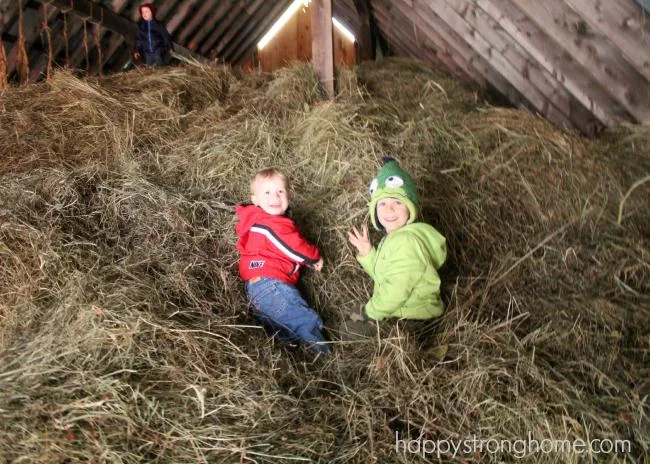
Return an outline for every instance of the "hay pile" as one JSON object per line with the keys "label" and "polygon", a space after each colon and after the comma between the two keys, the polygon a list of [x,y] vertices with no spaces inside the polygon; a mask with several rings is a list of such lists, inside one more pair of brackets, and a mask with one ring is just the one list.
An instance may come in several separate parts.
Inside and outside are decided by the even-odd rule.
{"label": "hay pile", "polygon": [[[650,134],[646,128],[620,128],[595,143],[557,130],[542,120],[518,110],[490,107],[481,93],[411,61],[391,60],[339,73],[339,98],[323,103],[310,67],[297,66],[269,78],[194,67],[128,73],[99,80],[82,80],[61,71],[47,84],[6,90],[0,101],[0,462],[270,462],[425,462],[425,457],[396,449],[396,439],[520,439],[630,439],[630,453],[591,456],[600,460],[640,462],[649,459],[650,325],[649,183],[641,184],[626,197],[629,187],[650,173]],[[325,360],[275,346],[250,316],[237,273],[232,205],[248,198],[248,179],[259,167],[281,165],[295,184],[294,216],[325,256],[324,273],[304,272],[303,288],[330,328],[365,302],[372,289],[345,242],[347,230],[366,218],[366,191],[382,153],[393,153],[415,175],[421,189],[423,216],[448,238],[449,260],[442,273],[448,311],[429,334],[419,340],[388,327],[380,340],[335,346],[336,355]],[[513,455],[484,452],[457,455],[466,462],[510,460]],[[528,462],[577,462],[577,455],[537,453]]]}

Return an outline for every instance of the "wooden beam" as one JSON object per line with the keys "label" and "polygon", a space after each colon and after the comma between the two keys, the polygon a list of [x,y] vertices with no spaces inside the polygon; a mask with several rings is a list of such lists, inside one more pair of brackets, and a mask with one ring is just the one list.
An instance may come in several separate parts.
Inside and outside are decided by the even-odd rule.
{"label": "wooden beam", "polygon": [[[449,4],[444,0],[433,0],[426,4],[418,3],[416,9],[430,13],[434,13],[447,23],[459,36],[463,37],[471,48],[486,61],[507,81],[516,88],[518,94],[523,95],[535,111],[540,113],[559,126],[566,128],[573,128],[574,126],[571,120],[554,106],[546,97],[529,82],[527,78],[512,65],[503,55],[500,51],[491,46],[489,42],[472,26]],[[408,4],[408,0],[398,0]],[[501,79],[493,81],[500,83]]]}
{"label": "wooden beam", "polygon": [[[81,17],[95,23],[99,23],[105,27],[124,36],[129,42],[134,42],[137,35],[138,26],[134,23],[109,9],[100,5],[87,0],[52,0],[51,4],[61,9],[72,11]],[[175,43],[174,46],[174,51],[180,55],[194,58],[199,61],[208,62],[205,58],[190,51],[184,47]],[[51,0],[42,0],[41,1],[46,3]]]}
{"label": "wooden beam", "polygon": [[[105,53],[103,53],[103,57],[102,70],[112,55],[117,49],[124,38],[121,34],[111,31],[112,35]],[[48,58],[46,55],[41,55],[38,59],[35,66],[30,73],[30,80],[34,81],[39,79],[47,66]],[[69,28],[69,37],[72,38],[79,30],[83,26],[83,22],[75,16],[70,15]],[[113,0],[112,7],[115,13],[121,13],[131,0]],[[53,54],[55,62],[58,55],[62,52],[64,45],[63,40],[54,40]],[[52,37],[55,37],[60,30],[57,26],[57,30],[52,29]],[[85,54],[79,53],[75,60],[81,59]],[[110,29],[106,28],[102,34],[102,38]],[[75,55],[75,51],[72,52],[71,58]],[[82,51],[84,47],[79,47]]]}
{"label": "wooden beam", "polygon": [[312,0],[311,5],[312,53],[312,63],[315,71],[329,99],[333,99],[335,95],[334,90],[333,36],[332,25],[332,0]]}
{"label": "wooden beam", "polygon": [[75,13],[82,18],[95,22],[100,22],[106,27],[125,36],[135,37],[137,30],[137,26],[127,19],[115,13],[111,10],[88,0],[51,0],[51,4],[63,10],[69,10]]}
{"label": "wooden beam", "polygon": [[[40,32],[42,28],[42,24],[45,5],[41,5],[37,10],[27,9],[24,10],[24,26],[25,48],[28,54],[32,45],[39,37]],[[8,76],[14,70],[16,69],[16,61],[18,53],[18,42],[16,41],[7,55],[7,66]],[[56,15],[56,10],[54,7],[50,7],[47,11],[47,20],[49,20]]]}
{"label": "wooden beam", "polygon": [[13,18],[17,17],[18,7],[18,1],[14,0],[15,1],[7,2],[0,7],[0,32],[8,32],[9,26],[16,20]]}
{"label": "wooden beam", "polygon": [[[429,27],[422,19],[413,8],[401,2],[393,2],[392,7],[394,13],[400,12],[407,20],[396,18],[392,22],[403,26],[395,28],[399,31],[413,31],[413,37],[411,40],[417,48],[420,43],[423,49],[431,48],[435,53],[437,59],[442,62],[441,68],[447,69],[459,77],[460,79],[472,81],[483,87],[485,86],[485,79],[478,73],[474,70],[467,60],[458,54],[449,46],[448,39],[437,32],[439,29]],[[412,27],[405,27],[410,23]]]}
{"label": "wooden beam", "polygon": [[562,86],[545,75],[538,66],[519,52],[514,44],[499,36],[499,30],[495,31],[475,7],[476,6],[464,0],[434,0],[427,6],[433,9],[454,29],[464,38],[470,46],[486,60],[526,98],[539,113],[563,129],[575,128],[586,134],[598,129],[598,125],[594,126],[595,121],[588,112],[581,111],[578,104],[574,109],[567,99]]}
{"label": "wooden beam", "polygon": [[650,13],[650,0],[636,0],[636,2],[645,12]]}
{"label": "wooden beam", "polygon": [[188,15],[192,13],[192,11],[199,0],[185,0],[182,2],[178,2],[180,3],[178,8],[174,14],[169,20],[165,20],[165,25],[167,30],[172,37],[177,28],[182,24],[183,24]]}
{"label": "wooden beam", "polygon": [[[130,37],[111,31],[113,35],[110,40],[103,57],[102,70],[112,60],[109,71],[121,71],[128,62],[133,59],[135,37]],[[156,8],[156,19],[162,22],[168,28],[167,24],[168,16],[174,13],[177,4],[176,0],[167,0]],[[114,0],[113,10],[117,13],[121,13],[124,8],[130,6],[131,17],[133,18],[133,22],[138,28],[138,23],[141,19],[138,4],[131,5],[129,0]],[[121,2],[120,9],[116,8],[115,2]],[[175,44],[175,52],[178,47]],[[199,61],[205,62],[202,58]]]}
{"label": "wooden beam", "polygon": [[[119,45],[124,39],[122,35],[107,28],[103,28],[100,34],[100,43],[102,43],[106,35],[110,32],[112,33],[108,46],[102,52],[102,62],[100,66],[99,62],[92,74],[98,74],[101,66],[102,71],[105,65],[109,60]],[[71,66],[75,66],[79,63],[81,59],[85,58],[85,53],[82,45],[75,50],[71,56],[70,61]],[[122,12],[129,2],[129,0],[113,0],[112,6],[112,10],[118,14]],[[96,45],[93,38],[89,52],[90,57],[94,53],[99,59],[96,49]],[[78,28],[72,28],[71,39],[77,31],[83,26],[83,22],[79,21]],[[44,66],[39,72],[40,74],[48,62],[41,63],[39,58],[39,67]],[[54,56],[56,56],[61,49],[60,46]]]}
{"label": "wooden beam", "polygon": [[269,12],[274,6],[273,2],[266,1],[260,9],[256,11],[254,16],[246,23],[245,27],[241,28],[236,38],[222,51],[221,56],[222,60],[226,62],[231,62],[234,54],[238,52],[243,42],[255,31],[259,29],[259,26],[269,14]]}
{"label": "wooden beam", "polygon": [[233,64],[240,65],[253,53],[256,48],[259,41],[268,31],[290,4],[291,0],[278,0],[268,16],[250,36],[239,48],[239,50],[234,52],[232,62]]}
{"label": "wooden beam", "polygon": [[263,3],[268,3],[268,0],[252,0],[252,4],[242,12],[230,26],[224,35],[219,41],[216,46],[213,53],[209,54],[211,58],[223,58],[222,52],[223,52],[227,45],[229,45],[238,32],[244,27],[247,22],[250,22],[254,15],[254,14]]}
{"label": "wooden beam", "polygon": [[199,49],[202,54],[209,55],[214,45],[218,43],[221,38],[232,25],[236,18],[242,14],[243,7],[241,3],[233,4],[232,3],[224,18],[220,21],[216,27],[214,27],[214,23],[211,27],[211,32],[208,38],[201,44]]}
{"label": "wooden beam", "polygon": [[[106,36],[108,33],[110,36],[109,41],[106,47],[102,51],[102,63],[97,63],[97,67],[95,71],[98,74],[104,71],[105,66],[109,61],[123,40],[123,36],[107,28],[103,28],[100,34],[100,43],[103,43]],[[112,9],[116,14],[121,14],[122,12],[129,2],[129,0],[113,0]]]}
{"label": "wooden beam", "polygon": [[[396,27],[397,31],[403,31],[412,30],[414,34],[410,40],[414,46],[425,49],[432,48],[435,52],[437,59],[443,62],[441,67],[452,71],[459,70],[453,74],[458,75],[460,79],[472,81],[483,87],[485,86],[485,79],[474,69],[467,59],[453,49],[449,44],[450,39],[449,34],[443,35],[439,33],[440,26],[435,27],[431,27],[430,24],[425,22],[415,9],[401,2],[395,2],[391,4],[393,13],[401,13],[406,19],[396,18],[392,18],[392,23],[401,25],[403,27]],[[412,27],[405,27],[410,23]],[[419,43],[423,47],[418,47]]]}
{"label": "wooden beam", "polygon": [[508,0],[477,0],[477,4],[527,52],[545,69],[561,82],[568,91],[601,122],[607,126],[616,125],[622,122],[634,122],[632,116],[616,101],[602,89],[599,83],[592,78],[589,72],[563,52],[558,44],[513,4]]}
{"label": "wooden beam", "polygon": [[358,48],[358,61],[374,60],[375,41],[372,35],[371,24],[371,12],[369,7],[368,0],[353,0],[361,23],[359,34],[357,38]]}
{"label": "wooden beam", "polygon": [[[62,20],[59,28],[56,24],[52,31],[52,36],[53,38],[57,36],[57,31],[61,32],[59,40],[53,40],[53,61],[56,63],[61,62],[58,59],[59,55],[63,54],[65,49],[65,41],[63,38],[63,22]],[[43,54],[36,60],[35,65],[30,70],[30,81],[37,81],[46,69],[49,59],[47,55]],[[82,26],[82,21],[73,15],[68,18],[68,37],[71,38],[75,35]]]}
{"label": "wooden beam", "polygon": [[[592,113],[569,93],[561,82],[543,67],[530,55],[502,28],[483,10],[477,6],[475,0],[445,0],[465,22],[487,42],[488,46],[487,52],[494,59],[499,60],[501,55],[514,73],[518,73],[514,78],[518,79],[525,85],[532,86],[530,95],[535,95],[535,89],[541,98],[542,106],[536,106],[539,112],[545,116],[552,111],[551,105],[571,122],[573,127],[588,135],[594,135],[602,130],[602,125],[598,124]],[[524,95],[528,95],[522,86],[520,90]],[[508,78],[513,79],[512,74]]]}
{"label": "wooden beam", "polygon": [[601,31],[615,45],[621,50],[627,59],[646,79],[650,81],[650,25],[644,12],[630,0],[565,0],[578,14],[584,18],[595,28]]}
{"label": "wooden beam", "polygon": [[119,47],[113,59],[112,58],[113,62],[109,69],[112,71],[121,71],[132,58],[132,50],[130,46],[123,40],[124,47]]}
{"label": "wooden beam", "polygon": [[[436,40],[434,32],[444,38],[449,47],[452,52],[453,56],[462,58],[473,71],[473,73],[478,74],[484,85],[492,87],[506,98],[514,105],[523,109],[533,108],[529,104],[521,95],[509,82],[493,69],[493,67],[470,47],[461,36],[446,23],[431,9],[422,7],[422,5],[416,5],[414,9],[412,6],[406,5],[405,7],[412,8],[416,15],[425,22],[425,27],[422,27],[422,31],[432,40]],[[375,13],[377,11],[376,2],[373,4]]]}
{"label": "wooden beam", "polygon": [[581,65],[590,72],[594,79],[632,115],[636,121],[646,124],[650,124],[650,87],[647,80],[636,71],[621,55],[620,51],[612,48],[606,38],[592,30],[587,23],[562,0],[547,0],[543,2],[526,0],[511,0],[515,5],[540,27],[557,40],[561,47]]}
{"label": "wooden beam", "polygon": [[353,3],[349,6],[347,2],[352,2],[352,0],[332,0],[332,16],[346,26],[346,28],[352,32],[355,37],[359,36],[359,33],[361,25],[359,16],[358,16],[356,8]]}
{"label": "wooden beam", "polygon": [[421,31],[435,43],[441,44],[454,61],[464,68],[474,81],[483,87],[490,83],[516,106],[522,106],[522,100],[519,93],[493,69],[491,65],[473,50],[457,32],[452,29],[433,11],[417,6],[413,9]]}
{"label": "wooden beam", "polygon": [[199,10],[186,22],[184,24],[177,36],[178,43],[186,44],[189,49],[194,49],[197,47],[190,44],[194,43],[197,44],[194,38],[188,42],[186,39],[196,32],[198,27],[203,23],[210,24],[217,18],[218,10],[219,5],[223,5],[223,2],[219,4],[219,0],[206,0],[201,6]]}
{"label": "wooden beam", "polygon": [[114,55],[123,43],[125,43],[124,37],[117,33],[110,31],[111,34],[109,40],[108,44],[104,53],[103,54],[103,58],[102,69],[104,69]]}
{"label": "wooden beam", "polygon": [[399,55],[418,59],[427,62],[435,67],[443,69],[450,70],[449,65],[443,62],[438,55],[437,50],[427,50],[423,47],[417,46],[417,42],[407,33],[413,29],[406,27],[397,27],[401,20],[395,16],[394,7],[390,14],[381,7],[377,1],[374,8],[375,17],[391,46],[395,48]]}
{"label": "wooden beam", "polygon": [[215,26],[223,21],[224,17],[228,12],[231,4],[222,0],[219,0],[219,5],[210,17],[208,21],[204,22],[201,27],[188,43],[188,46],[193,50],[199,50],[204,42],[207,35],[214,30]]}

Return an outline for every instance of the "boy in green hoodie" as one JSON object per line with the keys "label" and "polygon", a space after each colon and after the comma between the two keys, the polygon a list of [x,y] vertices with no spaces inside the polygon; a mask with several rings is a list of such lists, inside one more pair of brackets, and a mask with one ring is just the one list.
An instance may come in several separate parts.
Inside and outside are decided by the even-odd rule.
{"label": "boy in green hoodie", "polygon": [[[377,230],[383,230],[387,233],[376,249],[370,242],[366,225],[359,231],[355,226],[348,234],[349,241],[358,251],[357,260],[374,281],[373,295],[364,308],[364,319],[379,321],[389,318],[420,320],[432,319],[440,316],[444,309],[440,296],[440,279],[437,271],[446,260],[446,239],[428,223],[415,222],[418,214],[418,195],[415,183],[409,174],[392,158],[384,158],[382,168],[370,186],[370,198],[369,211],[372,224]],[[368,334],[368,322],[354,321],[345,323],[348,332]]]}

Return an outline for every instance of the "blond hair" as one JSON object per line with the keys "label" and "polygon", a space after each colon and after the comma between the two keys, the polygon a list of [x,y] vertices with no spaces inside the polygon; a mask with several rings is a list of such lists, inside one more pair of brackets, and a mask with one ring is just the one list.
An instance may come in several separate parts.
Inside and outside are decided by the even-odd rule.
{"label": "blond hair", "polygon": [[291,185],[287,177],[283,172],[278,169],[274,168],[266,168],[259,171],[255,174],[251,180],[250,185],[251,194],[255,193],[254,192],[254,187],[256,182],[261,179],[267,179],[271,178],[276,177],[280,178],[283,182],[288,193],[291,195],[292,191]]}

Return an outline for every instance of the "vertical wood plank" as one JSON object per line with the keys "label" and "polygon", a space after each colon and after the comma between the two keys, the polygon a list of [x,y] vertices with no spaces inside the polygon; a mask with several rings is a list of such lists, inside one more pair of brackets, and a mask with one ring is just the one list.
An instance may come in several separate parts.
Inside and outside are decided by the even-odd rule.
{"label": "vertical wood plank", "polygon": [[312,58],[311,27],[311,7],[309,6],[300,9],[297,14],[296,35],[296,42],[297,46],[296,55],[297,60],[305,62],[310,62]]}

